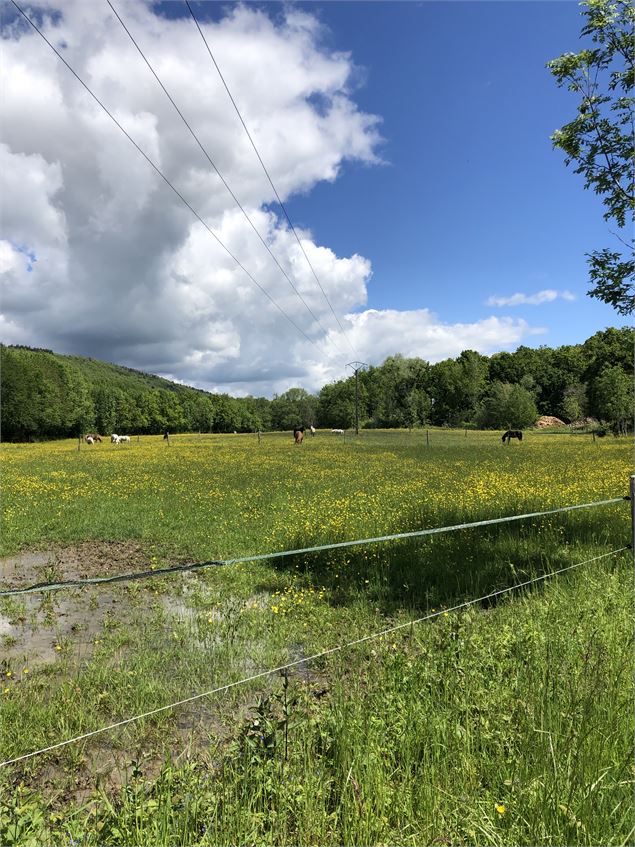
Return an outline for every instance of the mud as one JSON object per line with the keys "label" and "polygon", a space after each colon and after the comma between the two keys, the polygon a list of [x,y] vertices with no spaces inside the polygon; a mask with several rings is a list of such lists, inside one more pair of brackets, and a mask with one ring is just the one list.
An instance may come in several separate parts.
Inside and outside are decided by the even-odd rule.
{"label": "mud", "polygon": [[[110,618],[123,624],[138,619],[139,613],[159,601],[170,617],[192,618],[194,613],[179,596],[162,596],[158,598],[143,590],[132,595],[122,586],[58,590],[43,594],[35,593],[0,599],[0,665],[21,661],[30,665],[49,664],[57,660],[61,653],[78,661],[89,658],[94,648],[95,641]],[[29,551],[0,559],[0,587],[16,588],[39,582],[84,578],[149,568],[153,561],[140,545],[128,542],[87,542],[65,548],[55,547],[45,551]]]}
{"label": "mud", "polygon": [[[28,551],[0,559],[0,585],[4,588],[20,588],[35,582],[58,580],[81,579],[96,576],[103,576],[150,568],[151,561],[149,554],[136,542],[127,542],[89,541],[67,547],[53,546],[44,551]],[[173,562],[178,563],[176,556]]]}

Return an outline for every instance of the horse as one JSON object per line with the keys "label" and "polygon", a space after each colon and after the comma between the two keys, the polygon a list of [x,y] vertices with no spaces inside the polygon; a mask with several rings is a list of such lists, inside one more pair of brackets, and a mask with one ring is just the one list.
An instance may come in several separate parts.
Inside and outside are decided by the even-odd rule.
{"label": "horse", "polygon": [[332,434],[344,435],[344,429],[338,428],[334,428],[330,430]]}
{"label": "horse", "polygon": [[312,423],[310,426],[311,437],[315,436],[316,431],[314,426]]}
{"label": "horse", "polygon": [[511,439],[514,438],[519,439],[517,440],[522,441],[523,436],[522,431],[516,430],[507,430],[502,437],[503,444],[507,443],[509,445]]}
{"label": "horse", "polygon": [[304,433],[305,428],[303,427],[295,427],[293,431],[294,441],[296,445],[302,444]]}
{"label": "horse", "polygon": [[85,438],[85,442],[90,445],[93,445],[94,443],[94,438],[90,435],[86,435]]}

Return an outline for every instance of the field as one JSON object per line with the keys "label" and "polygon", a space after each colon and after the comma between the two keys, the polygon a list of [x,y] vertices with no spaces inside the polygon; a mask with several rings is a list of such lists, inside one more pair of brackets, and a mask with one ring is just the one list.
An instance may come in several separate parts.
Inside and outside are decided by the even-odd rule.
{"label": "field", "polygon": [[[2,762],[234,682],[240,684],[0,769],[0,844],[175,844],[626,845],[633,842],[632,552],[623,551],[526,587],[452,611],[453,606],[622,548],[630,542],[629,504],[623,503],[437,535],[241,563],[126,582],[0,598],[0,758]],[[499,433],[432,430],[407,432],[363,432],[358,439],[321,433],[295,448],[290,435],[253,435],[145,437],[128,445],[81,445],[74,441],[0,447],[3,475],[2,588],[127,572],[201,561],[230,559],[549,509],[626,495],[633,451],[627,439],[529,433],[521,444],[501,445]],[[400,625],[390,633],[308,661],[307,657]],[[293,662],[288,670],[262,676],[262,672]]]}

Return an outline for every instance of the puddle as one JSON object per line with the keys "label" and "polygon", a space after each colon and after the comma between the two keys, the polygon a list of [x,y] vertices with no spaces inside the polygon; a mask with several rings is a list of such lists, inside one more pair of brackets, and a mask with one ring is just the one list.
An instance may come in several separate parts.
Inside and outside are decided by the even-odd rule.
{"label": "puddle", "polygon": [[[57,660],[60,651],[55,648],[64,644],[69,644],[73,655],[82,658],[89,656],[92,651],[95,638],[102,632],[107,616],[115,610],[119,613],[120,600],[107,595],[94,595],[73,593],[73,595],[51,596],[44,602],[39,595],[25,595],[17,601],[0,603],[0,661],[23,660],[29,664],[48,664]],[[135,610],[130,610],[130,617]]]}
{"label": "puddle", "polygon": [[49,552],[26,552],[17,555],[0,559],[0,582],[3,586],[10,587],[23,583],[29,582],[39,577],[42,570],[50,566],[53,554]]}

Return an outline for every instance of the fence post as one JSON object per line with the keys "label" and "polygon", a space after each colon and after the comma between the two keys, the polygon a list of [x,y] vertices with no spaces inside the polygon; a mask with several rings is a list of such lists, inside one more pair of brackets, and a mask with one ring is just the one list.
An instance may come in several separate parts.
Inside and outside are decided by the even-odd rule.
{"label": "fence post", "polygon": [[630,499],[631,521],[631,544],[634,568],[635,566],[635,474],[630,476]]}
{"label": "fence post", "polygon": [[428,447],[429,445],[429,431],[430,430],[426,429],[426,443]]}
{"label": "fence post", "polygon": [[78,439],[78,445],[77,450],[80,451],[81,447],[81,436],[79,436]]}

